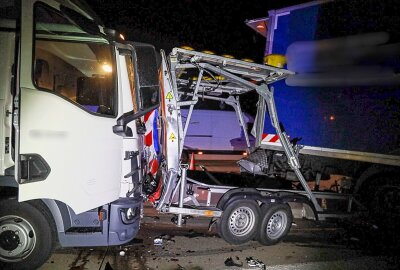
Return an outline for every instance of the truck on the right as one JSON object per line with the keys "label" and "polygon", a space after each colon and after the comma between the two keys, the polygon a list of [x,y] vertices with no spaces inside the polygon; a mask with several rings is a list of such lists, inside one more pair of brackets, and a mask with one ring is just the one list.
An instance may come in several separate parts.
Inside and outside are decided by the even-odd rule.
{"label": "truck on the right", "polygon": [[[394,11],[400,8],[390,6],[384,1],[353,1],[316,1],[280,9],[268,11],[268,17],[245,21],[245,23],[266,38],[265,55],[265,64],[284,67],[297,74],[272,84],[277,112],[279,116],[281,129],[288,134],[292,144],[298,148],[301,173],[313,191],[328,191],[353,194],[353,206],[366,211],[376,218],[381,217],[388,217],[395,222],[400,215],[400,73],[400,41],[399,20]],[[255,122],[255,151],[247,158],[249,162],[241,162],[242,169],[255,174],[292,181],[294,187],[298,184],[298,178],[289,165],[280,140],[271,124],[268,107],[261,97]],[[322,202],[322,208],[327,206]]]}

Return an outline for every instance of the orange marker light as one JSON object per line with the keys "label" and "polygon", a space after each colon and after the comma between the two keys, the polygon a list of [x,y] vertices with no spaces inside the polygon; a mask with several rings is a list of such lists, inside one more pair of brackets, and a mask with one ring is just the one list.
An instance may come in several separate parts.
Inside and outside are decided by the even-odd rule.
{"label": "orange marker light", "polygon": [[265,28],[264,24],[258,24],[256,27],[256,28],[262,30],[260,29],[265,29]]}
{"label": "orange marker light", "polygon": [[201,52],[208,54],[214,55],[215,53],[212,51],[208,50],[204,50]]}
{"label": "orange marker light", "polygon": [[234,59],[234,56],[227,54],[223,54],[222,56],[226,58]]}
{"label": "orange marker light", "polygon": [[204,213],[204,215],[208,217],[212,217],[214,215],[214,211],[208,210],[207,209]]}
{"label": "orange marker light", "polygon": [[182,46],[181,47],[181,48],[187,50],[194,51],[194,48],[186,45]]}

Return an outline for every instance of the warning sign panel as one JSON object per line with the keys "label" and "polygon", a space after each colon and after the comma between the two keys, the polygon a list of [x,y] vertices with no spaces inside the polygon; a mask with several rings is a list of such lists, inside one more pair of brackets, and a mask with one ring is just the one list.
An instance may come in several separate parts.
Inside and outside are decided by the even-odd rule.
{"label": "warning sign panel", "polygon": [[174,133],[172,132],[169,137],[169,141],[170,139],[172,142],[177,139],[176,138],[176,137]]}
{"label": "warning sign panel", "polygon": [[169,101],[171,101],[173,98],[172,92],[170,91],[169,91],[166,96],[166,99]]}

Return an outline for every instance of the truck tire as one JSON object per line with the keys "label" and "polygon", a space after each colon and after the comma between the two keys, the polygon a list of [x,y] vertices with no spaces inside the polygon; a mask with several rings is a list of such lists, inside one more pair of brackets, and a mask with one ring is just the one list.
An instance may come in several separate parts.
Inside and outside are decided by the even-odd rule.
{"label": "truck tire", "polygon": [[285,204],[264,204],[261,208],[262,218],[257,239],[261,244],[266,245],[273,245],[279,242],[287,235],[290,230],[292,224],[293,218],[291,210],[289,205]]}
{"label": "truck tire", "polygon": [[46,262],[52,252],[54,247],[55,237],[54,228],[51,222],[52,218],[45,214],[44,209],[41,209],[40,205],[32,204],[25,202],[20,203],[15,200],[2,200],[0,207],[0,269],[36,269]]}
{"label": "truck tire", "polygon": [[260,216],[260,208],[258,204],[254,201],[246,200],[238,200],[227,206],[223,212],[221,217],[217,223],[217,230],[220,236],[228,243],[237,245],[242,244],[254,239],[257,233]]}
{"label": "truck tire", "polygon": [[375,171],[377,172],[365,180],[356,192],[361,202],[366,208],[372,216],[385,214],[389,216],[394,215],[400,215],[398,204],[398,200],[400,187],[400,180],[399,176],[400,171],[395,171],[385,170],[383,168],[381,172]]}

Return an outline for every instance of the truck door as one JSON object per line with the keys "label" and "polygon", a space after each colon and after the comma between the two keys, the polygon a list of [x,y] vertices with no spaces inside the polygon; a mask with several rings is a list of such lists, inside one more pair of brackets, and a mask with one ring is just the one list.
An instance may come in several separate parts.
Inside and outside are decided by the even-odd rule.
{"label": "truck door", "polygon": [[67,203],[77,214],[113,201],[119,197],[122,161],[121,160],[122,138],[114,134],[112,129],[118,115],[117,84],[117,72],[115,50],[107,41],[104,34],[100,33],[99,28],[82,9],[64,0],[62,5],[54,1],[21,1],[22,8],[21,25],[19,98],[19,120],[15,124],[20,146],[16,149],[19,159],[16,168],[16,179],[20,183],[19,194],[19,201],[43,198],[55,199]]}

